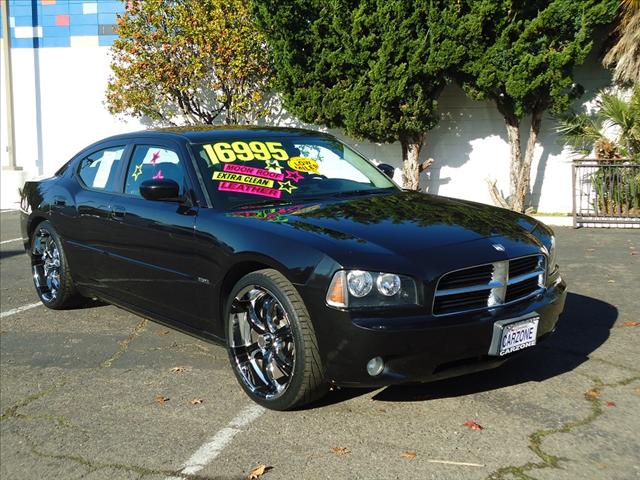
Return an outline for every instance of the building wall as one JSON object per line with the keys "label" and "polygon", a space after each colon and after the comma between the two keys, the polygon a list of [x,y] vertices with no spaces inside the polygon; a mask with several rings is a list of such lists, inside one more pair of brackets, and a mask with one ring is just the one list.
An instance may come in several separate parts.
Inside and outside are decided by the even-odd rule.
{"label": "building wall", "polygon": [[[120,0],[10,0],[16,146],[17,163],[24,169],[18,176],[2,171],[1,208],[15,207],[17,190],[24,178],[51,174],[80,149],[93,142],[113,134],[146,128],[140,121],[122,121],[110,115],[104,105],[104,94],[109,74],[110,48],[116,16],[124,7]],[[490,203],[485,178],[495,178],[501,191],[508,192],[509,152],[504,122],[492,103],[472,101],[454,84],[444,90],[439,102],[442,118],[438,126],[427,134],[422,156],[436,160],[421,181],[422,187],[432,193]],[[554,132],[554,122],[548,115],[544,120],[532,172],[531,206],[542,212],[570,212],[572,199],[570,159]],[[375,161],[401,167],[401,152],[398,144],[377,144],[345,137],[341,131],[330,131]],[[580,103],[591,101],[599,89],[609,84],[609,76],[594,56],[576,71],[576,80],[585,86],[586,92]],[[7,164],[4,84],[0,94],[2,107],[0,117],[0,157],[3,165]],[[305,126],[282,112],[266,120],[270,125]],[[526,121],[523,130],[526,139]]]}

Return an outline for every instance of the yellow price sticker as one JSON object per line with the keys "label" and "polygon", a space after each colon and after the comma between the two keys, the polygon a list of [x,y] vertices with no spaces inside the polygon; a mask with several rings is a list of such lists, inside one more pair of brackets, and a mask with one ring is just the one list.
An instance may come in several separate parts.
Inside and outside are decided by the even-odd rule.
{"label": "yellow price sticker", "polygon": [[319,174],[319,167],[318,162],[310,158],[304,157],[291,157],[287,162],[290,167],[295,170],[302,172]]}
{"label": "yellow price sticker", "polygon": [[266,161],[274,159],[279,160],[289,160],[289,155],[283,147],[281,142],[270,142],[252,141],[248,142],[242,141],[237,141],[233,142],[219,142],[212,144],[205,144],[203,147],[212,165],[219,164],[220,162],[227,163],[235,162],[236,160],[245,161],[259,160]]}

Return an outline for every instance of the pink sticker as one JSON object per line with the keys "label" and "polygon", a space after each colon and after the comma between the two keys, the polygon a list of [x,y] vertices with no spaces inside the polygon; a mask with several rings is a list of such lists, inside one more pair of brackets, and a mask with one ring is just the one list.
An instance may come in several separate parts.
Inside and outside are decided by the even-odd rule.
{"label": "pink sticker", "polygon": [[151,178],[154,179],[164,179],[164,177],[161,170],[160,170]]}
{"label": "pink sticker", "polygon": [[224,181],[223,181],[218,184],[218,191],[225,191],[250,194],[274,198],[280,198],[282,192],[276,189],[253,185]]}
{"label": "pink sticker", "polygon": [[294,171],[286,170],[286,178],[295,181],[296,183],[300,181],[300,180],[304,178],[298,171]]}
{"label": "pink sticker", "polygon": [[159,152],[155,152],[152,156],[150,163],[155,166],[157,161],[158,160],[160,156],[160,152],[158,151]]}
{"label": "pink sticker", "polygon": [[274,180],[284,180],[284,174],[280,173],[274,172],[264,169],[241,165],[235,164],[224,164],[224,171],[229,172],[241,174],[251,175]]}

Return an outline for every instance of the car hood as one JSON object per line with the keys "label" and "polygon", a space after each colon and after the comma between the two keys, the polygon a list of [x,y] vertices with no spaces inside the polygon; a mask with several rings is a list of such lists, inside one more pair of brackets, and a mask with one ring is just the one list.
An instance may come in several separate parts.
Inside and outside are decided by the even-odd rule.
{"label": "car hood", "polygon": [[446,246],[492,237],[530,242],[530,233],[538,224],[534,219],[511,211],[477,203],[414,192],[399,192],[390,194],[369,195],[355,198],[329,200],[320,202],[237,211],[230,215],[265,221],[267,230],[286,228],[290,237],[294,233],[305,233],[324,239],[324,245],[334,243],[344,255],[355,251],[408,256]]}

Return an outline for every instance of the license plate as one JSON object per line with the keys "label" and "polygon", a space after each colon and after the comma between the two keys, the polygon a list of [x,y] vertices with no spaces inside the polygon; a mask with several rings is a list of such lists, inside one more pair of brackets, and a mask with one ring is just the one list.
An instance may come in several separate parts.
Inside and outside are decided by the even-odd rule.
{"label": "license plate", "polygon": [[532,317],[526,320],[510,323],[502,325],[502,329],[498,351],[498,355],[501,356],[535,345],[538,325],[539,321],[539,317]]}

